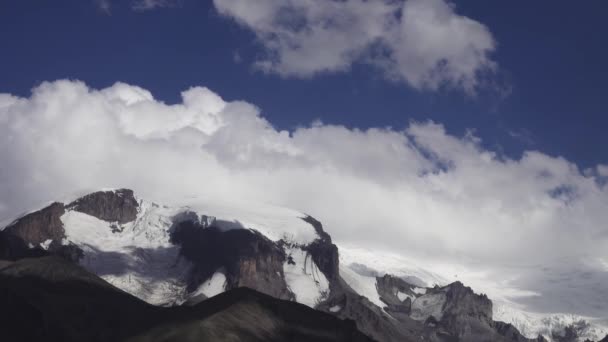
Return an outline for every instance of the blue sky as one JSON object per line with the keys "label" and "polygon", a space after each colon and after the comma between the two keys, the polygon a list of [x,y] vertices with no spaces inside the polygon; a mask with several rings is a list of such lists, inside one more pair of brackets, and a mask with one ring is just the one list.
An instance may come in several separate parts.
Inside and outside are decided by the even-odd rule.
{"label": "blue sky", "polygon": [[605,41],[608,25],[604,15],[608,5],[601,1],[590,1],[574,6],[569,1],[502,2],[455,1],[456,12],[486,25],[498,44],[491,57],[498,65],[498,70],[490,79],[501,88],[497,91],[493,85],[482,86],[474,98],[457,89],[420,90],[403,83],[388,81],[374,69],[361,63],[355,63],[349,72],[324,73],[305,79],[268,74],[253,68],[252,61],[263,52],[252,31],[217,13],[211,1],[184,0],[178,6],[135,12],[127,1],[112,1],[108,12],[101,10],[96,1],[3,1],[0,5],[0,37],[4,51],[0,57],[0,92],[27,95],[30,89],[42,81],[66,78],[82,80],[94,88],[108,87],[118,80],[146,88],[158,99],[171,103],[179,102],[179,92],[193,86],[205,85],[229,100],[241,99],[261,107],[264,116],[276,127],[289,130],[319,119],[326,123],[362,128],[391,126],[400,130],[411,120],[432,120],[444,124],[448,132],[461,136],[471,127],[489,148],[517,158],[526,149],[536,149],[554,156],[563,156],[585,168],[608,161],[607,102],[606,90],[608,47]]}

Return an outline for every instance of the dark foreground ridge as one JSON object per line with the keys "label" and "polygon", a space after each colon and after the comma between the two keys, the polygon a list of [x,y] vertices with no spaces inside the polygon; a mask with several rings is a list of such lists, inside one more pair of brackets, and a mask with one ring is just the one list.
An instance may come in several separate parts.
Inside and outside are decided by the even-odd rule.
{"label": "dark foreground ridge", "polygon": [[193,306],[182,306],[167,308],[152,306],[118,289],[73,263],[58,257],[40,257],[20,260],[16,262],[4,261],[0,263],[0,316],[2,341],[215,341],[251,342],[256,341],[317,341],[322,342],[345,341],[373,341],[358,331],[353,321],[340,319],[295,302],[280,300],[247,288],[238,288],[219,295]]}

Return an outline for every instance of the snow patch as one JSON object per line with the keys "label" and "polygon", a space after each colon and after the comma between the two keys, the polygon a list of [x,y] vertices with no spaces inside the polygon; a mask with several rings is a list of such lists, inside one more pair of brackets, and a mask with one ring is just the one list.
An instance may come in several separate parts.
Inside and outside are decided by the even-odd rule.
{"label": "snow patch", "polygon": [[49,247],[52,242],[52,239],[47,239],[47,240],[41,243],[40,242],[40,247],[45,250],[48,250]]}
{"label": "snow patch", "polygon": [[335,313],[340,311],[341,310],[341,306],[340,305],[336,305],[329,308],[329,310],[330,312]]}
{"label": "snow patch", "polygon": [[416,294],[421,295],[422,295],[426,294],[427,290],[426,288],[422,288],[416,287],[411,290]]}
{"label": "snow patch", "polygon": [[225,291],[226,283],[226,276],[222,270],[218,270],[206,281],[202,284],[199,287],[195,292],[193,292],[192,296],[196,296],[202,294],[209,298],[219,294]]}
{"label": "snow patch", "polygon": [[290,290],[295,294],[297,302],[304,304],[310,307],[315,307],[321,301],[327,297],[329,290],[329,283],[324,275],[319,269],[312,259],[312,256],[305,251],[298,247],[285,247],[287,259],[283,265],[283,271],[285,276],[285,280]]}
{"label": "snow patch", "polygon": [[398,299],[402,302],[404,301],[408,298],[410,298],[411,301],[414,301],[415,299],[415,297],[407,294],[400,291],[398,291],[397,294]]}
{"label": "snow patch", "polygon": [[349,267],[340,265],[339,271],[342,278],[352,289],[360,295],[364,296],[374,304],[381,308],[385,306],[384,302],[381,301],[377,289],[377,281],[375,277],[367,276],[363,276],[359,274],[354,271]]}

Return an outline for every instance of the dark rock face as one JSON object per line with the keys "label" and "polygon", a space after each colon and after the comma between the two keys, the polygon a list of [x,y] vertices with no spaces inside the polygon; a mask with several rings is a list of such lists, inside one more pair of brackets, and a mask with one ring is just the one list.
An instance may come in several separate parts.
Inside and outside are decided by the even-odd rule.
{"label": "dark rock face", "polygon": [[469,317],[488,324],[492,322],[492,302],[485,294],[479,295],[474,293],[472,289],[463,285],[462,283],[457,281],[447,286],[446,297],[446,301],[444,306],[442,319],[450,320],[456,317]]}
{"label": "dark rock face", "polygon": [[321,240],[331,243],[331,238],[329,234],[325,232],[322,225],[320,221],[317,220],[311,216],[307,215],[307,216],[302,218],[302,220],[312,225],[316,232],[319,236]]}
{"label": "dark rock face", "polygon": [[302,247],[302,249],[308,252],[317,266],[325,276],[330,283],[330,284],[337,281],[339,276],[339,258],[338,249],[336,245],[326,240],[318,239],[306,246]]}
{"label": "dark rock face", "polygon": [[127,223],[135,220],[138,212],[139,205],[132,190],[126,189],[122,189],[114,191],[103,191],[92,193],[78,199],[66,206],[67,208],[87,214],[108,222],[117,222],[121,224]]}
{"label": "dark rock face", "polygon": [[27,245],[22,239],[17,236],[11,234],[4,231],[0,231],[0,260],[9,260],[13,261],[24,258],[41,257],[49,254],[40,247],[30,249]]}
{"label": "dark rock face", "polygon": [[284,250],[261,234],[247,229],[236,229],[224,231],[214,226],[205,228],[202,224],[196,221],[187,220],[178,223],[174,228],[171,237],[172,242],[181,246],[181,254],[195,264],[191,277],[190,290],[194,290],[204,281],[210,277],[219,269],[224,269],[228,290],[240,287],[249,287],[277,298],[294,300],[294,296],[288,288],[284,278],[283,267],[286,257]]}
{"label": "dark rock face", "polygon": [[330,286],[338,281],[339,275],[339,255],[337,246],[333,244],[330,236],[325,232],[321,223],[311,216],[307,216],[301,219],[312,225],[319,237],[319,238],[314,241],[310,244],[301,248],[309,253],[315,263],[330,283]]}
{"label": "dark rock face", "polygon": [[65,236],[63,224],[60,218],[65,212],[64,204],[56,202],[41,210],[26,215],[15,222],[11,225],[5,228],[5,232],[20,238],[23,242],[36,246],[48,240],[57,241],[61,241]]}
{"label": "dark rock face", "polygon": [[409,315],[411,311],[411,300],[409,297],[402,301],[398,296],[399,292],[409,295],[415,298],[415,294],[411,290],[413,286],[400,278],[387,275],[382,276],[384,277],[376,277],[377,285],[377,289],[381,300],[387,305],[385,309],[387,312],[399,318],[402,314]]}
{"label": "dark rock face", "polygon": [[509,324],[492,321],[492,302],[485,294],[479,295],[475,294],[471,288],[465,286],[460,282],[455,282],[447,286],[439,288],[430,289],[427,293],[433,293],[439,291],[445,292],[446,301],[443,306],[441,319],[437,322],[440,329],[444,329],[448,334],[462,341],[532,341],[523,336],[513,327]]}
{"label": "dark rock face", "polygon": [[504,322],[494,321],[492,324],[492,326],[497,333],[505,338],[509,341],[529,341],[542,342],[546,342],[545,338],[539,335],[536,339],[528,339],[522,336],[518,330],[512,325]]}

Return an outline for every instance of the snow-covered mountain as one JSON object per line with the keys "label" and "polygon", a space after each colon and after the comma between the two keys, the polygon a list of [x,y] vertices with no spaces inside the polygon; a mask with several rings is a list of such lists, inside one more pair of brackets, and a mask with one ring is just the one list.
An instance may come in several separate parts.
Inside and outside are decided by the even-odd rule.
{"label": "snow-covered mountain", "polygon": [[463,340],[524,341],[542,334],[545,338],[560,341],[582,341],[587,338],[598,340],[608,331],[581,318],[561,316],[545,316],[528,313],[503,303],[494,304],[484,295],[478,295],[460,282],[449,283],[442,277],[412,265],[402,264],[397,268],[388,261],[369,259],[364,252],[349,249],[339,250],[320,222],[309,216],[289,209],[266,205],[238,202],[225,203],[215,200],[192,198],[173,203],[159,203],[139,198],[129,189],[97,191],[65,204],[55,203],[20,217],[5,228],[0,239],[0,257],[12,259],[35,255],[56,254],[74,261],[113,285],[151,304],[163,306],[191,305],[228,290],[240,287],[249,287],[277,298],[292,300],[337,316],[354,320],[360,330],[379,341],[404,341],[424,339],[434,341]]}

